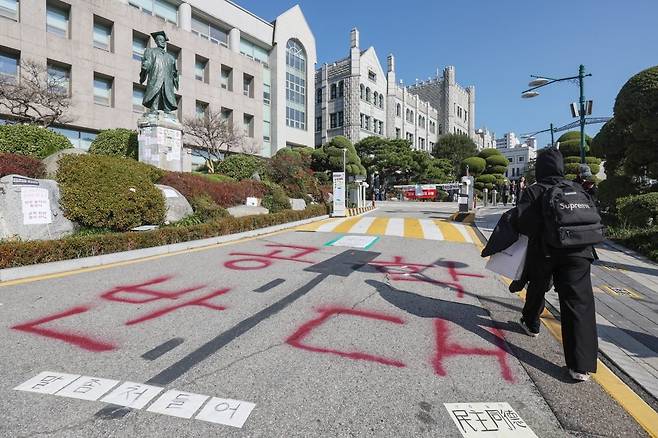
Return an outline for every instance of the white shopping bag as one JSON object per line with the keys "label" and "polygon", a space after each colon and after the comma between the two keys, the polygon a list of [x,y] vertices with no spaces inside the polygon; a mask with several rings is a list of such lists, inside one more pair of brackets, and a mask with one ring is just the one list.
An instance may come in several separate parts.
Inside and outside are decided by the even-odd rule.
{"label": "white shopping bag", "polygon": [[485,266],[486,269],[504,276],[512,280],[516,280],[520,279],[524,268],[528,243],[528,238],[524,235],[519,235],[519,239],[511,246],[504,250],[491,256]]}

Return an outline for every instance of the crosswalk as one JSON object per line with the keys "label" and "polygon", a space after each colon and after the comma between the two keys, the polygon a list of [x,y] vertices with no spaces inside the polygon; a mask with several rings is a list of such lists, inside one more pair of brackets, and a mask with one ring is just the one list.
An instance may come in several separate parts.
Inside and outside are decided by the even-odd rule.
{"label": "crosswalk", "polygon": [[475,237],[470,226],[443,220],[420,219],[412,218],[377,217],[353,217],[351,218],[334,218],[305,225],[297,228],[298,231],[323,232],[388,236],[393,236],[431,240],[469,243],[473,243]]}

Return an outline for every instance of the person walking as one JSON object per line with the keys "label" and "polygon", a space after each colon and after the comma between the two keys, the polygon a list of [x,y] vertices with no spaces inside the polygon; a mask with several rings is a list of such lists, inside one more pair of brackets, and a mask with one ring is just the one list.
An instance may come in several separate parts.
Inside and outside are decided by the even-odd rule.
{"label": "person walking", "polygon": [[502,186],[502,201],[504,206],[507,206],[507,201],[508,203],[510,189],[509,182],[506,181]]}
{"label": "person walking", "polygon": [[[559,236],[575,236],[577,241],[557,241],[552,232],[552,205],[564,206],[566,202],[570,208],[558,211],[554,214],[572,215],[570,219],[581,216],[583,222],[594,222],[601,219],[593,206],[592,199],[575,185],[564,178],[564,166],[562,154],[556,148],[549,148],[539,154],[536,163],[537,183],[526,188],[521,195],[517,207],[518,212],[517,231],[529,237],[525,269],[528,283],[526,300],[519,323],[527,335],[538,337],[540,326],[540,316],[544,309],[544,294],[550,287],[551,278],[559,296],[564,354],[569,374],[576,382],[589,380],[589,372],[596,372],[598,345],[594,301],[590,269],[596,255],[592,244],[602,241],[602,226],[594,224],[579,228],[564,226],[557,231],[569,231]],[[565,217],[557,217],[554,222],[558,222]],[[559,202],[552,201],[560,198]]]}

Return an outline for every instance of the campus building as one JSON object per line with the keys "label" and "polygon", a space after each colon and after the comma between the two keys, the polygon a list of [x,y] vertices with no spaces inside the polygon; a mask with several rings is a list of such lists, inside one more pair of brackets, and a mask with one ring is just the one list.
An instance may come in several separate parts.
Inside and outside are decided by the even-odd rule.
{"label": "campus building", "polygon": [[0,0],[0,74],[19,77],[21,60],[30,59],[47,66],[48,73],[64,79],[72,97],[72,124],[57,128],[78,148],[86,149],[99,130],[118,127],[136,129],[138,119],[143,113],[142,100],[145,89],[139,82],[140,63],[145,48],[153,44],[149,34],[163,29],[169,38],[168,51],[176,57],[180,78],[178,94],[178,117],[182,120],[202,114],[210,109],[220,113],[245,135],[244,150],[264,156],[270,156],[289,145],[314,146],[313,124],[315,108],[307,91],[309,80],[313,82],[316,60],[315,38],[300,8],[296,6],[269,22],[226,0]]}
{"label": "campus building", "polygon": [[505,176],[512,180],[516,180],[525,175],[529,164],[532,160],[536,159],[537,147],[537,141],[535,137],[528,137],[524,143],[521,143],[515,133],[511,132],[505,134],[502,138],[496,140],[497,149],[508,159],[509,163]]}
{"label": "campus building", "polygon": [[320,146],[339,134],[355,142],[370,136],[379,136],[393,139],[400,138],[409,140],[413,148],[430,152],[440,136],[449,133],[464,134],[476,141],[474,126],[475,102],[475,87],[463,88],[456,83],[455,68],[451,66],[446,67],[441,76],[406,87],[396,76],[395,59],[392,54],[387,57],[386,72],[382,67],[374,47],[360,50],[358,29],[352,29],[350,36],[350,53],[348,57],[323,66],[316,71],[315,80],[315,145]]}

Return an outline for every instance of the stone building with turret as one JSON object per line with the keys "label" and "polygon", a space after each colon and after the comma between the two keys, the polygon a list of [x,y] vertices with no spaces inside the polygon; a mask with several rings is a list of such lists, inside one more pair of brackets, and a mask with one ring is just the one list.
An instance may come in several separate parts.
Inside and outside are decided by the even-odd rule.
{"label": "stone building with turret", "polygon": [[350,34],[350,52],[349,56],[333,63],[324,65],[315,72],[315,145],[320,146],[339,134],[355,142],[370,136],[378,136],[394,139],[398,138],[407,139],[413,148],[431,152],[439,137],[449,133],[464,134],[475,140],[477,136],[474,127],[475,101],[475,90],[473,86],[463,88],[456,82],[455,67],[447,66],[441,76],[406,87],[396,76],[395,59],[391,53],[387,58],[386,71],[382,66],[373,46],[361,51],[359,43],[359,30],[353,29]]}

